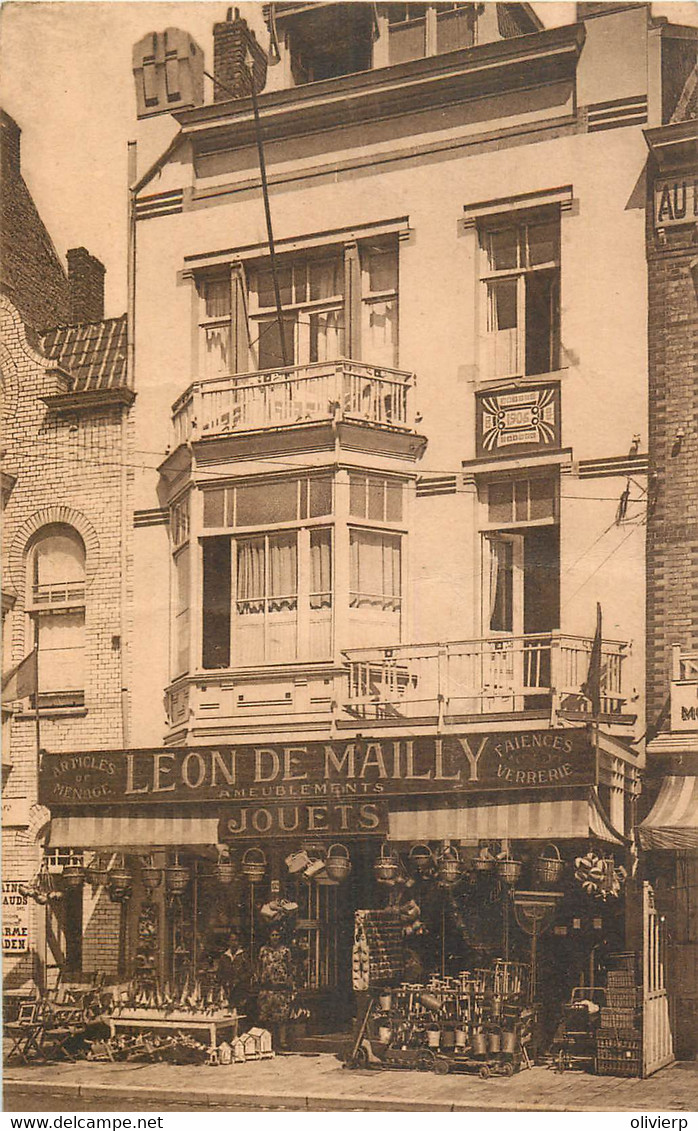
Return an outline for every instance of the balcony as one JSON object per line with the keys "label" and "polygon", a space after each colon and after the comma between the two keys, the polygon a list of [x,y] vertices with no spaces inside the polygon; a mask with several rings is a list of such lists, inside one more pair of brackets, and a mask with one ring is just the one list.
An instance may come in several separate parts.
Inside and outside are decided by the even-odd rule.
{"label": "balcony", "polygon": [[200,380],[191,385],[172,407],[176,445],[239,433],[339,420],[413,433],[416,422],[413,405],[414,375],[405,372],[344,359],[334,361]]}
{"label": "balcony", "polygon": [[[569,718],[590,717],[591,705],[580,689],[587,676],[592,639],[554,632],[505,638],[353,650],[344,653],[349,668],[347,691],[341,707],[348,716],[364,719],[475,716],[535,710],[553,710]],[[622,667],[630,646],[622,642],[604,641],[602,647],[601,682],[601,716],[619,718],[624,706]]]}

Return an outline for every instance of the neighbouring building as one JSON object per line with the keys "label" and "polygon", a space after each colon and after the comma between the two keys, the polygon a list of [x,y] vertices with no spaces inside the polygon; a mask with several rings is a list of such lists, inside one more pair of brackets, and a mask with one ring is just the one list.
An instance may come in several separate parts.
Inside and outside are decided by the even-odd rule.
{"label": "neighbouring building", "polygon": [[129,528],[124,521],[129,472],[125,464],[126,411],[133,398],[126,375],[126,318],[104,318],[104,266],[83,248],[70,249],[65,272],[20,173],[20,127],[3,112],[3,213],[0,300],[3,431],[2,497],[3,503],[2,597],[4,675],[38,647],[38,724],[34,694],[3,702],[2,784],[3,972],[5,991],[18,991],[32,981],[42,986],[54,970],[97,969],[117,973],[119,911],[101,890],[61,889],[57,879],[65,860],[60,853],[44,852],[50,813],[37,802],[38,742],[43,749],[66,754],[84,748],[121,749],[126,739],[124,720],[126,675],[122,642],[126,635],[124,602]]}
{"label": "neighbouring building", "polygon": [[695,1056],[698,1046],[698,919],[695,894],[698,883],[698,240],[698,70],[693,49],[693,70],[677,72],[678,101],[664,123],[645,131],[649,152],[647,239],[649,314],[649,380],[650,402],[649,458],[651,499],[647,528],[647,681],[648,719],[654,728],[647,746],[647,801],[639,831],[641,844],[647,851],[647,867],[670,925],[668,955],[678,1054]]}
{"label": "neighbouring building", "polygon": [[[133,486],[133,621],[129,742],[83,747],[91,780],[78,781],[82,765],[46,755],[41,798],[51,811],[51,846],[122,854],[130,891],[120,928],[121,962],[148,985],[211,977],[232,922],[242,926],[253,949],[262,925],[258,910],[281,893],[298,907],[295,936],[300,986],[316,1029],[340,1028],[351,1017],[353,913],[386,903],[385,879],[418,858],[458,857],[474,878],[454,895],[431,878],[414,888],[426,932],[415,941],[424,965],[445,974],[531,954],[526,926],[545,912],[535,977],[548,1039],[565,1000],[607,953],[626,949],[633,899],[615,898],[631,855],[645,717],[645,542],[648,412],[645,127],[659,128],[672,117],[681,92],[668,79],[695,45],[694,33],[651,18],[647,4],[579,4],[576,23],[546,31],[528,4],[285,4],[267,6],[269,57],[236,10],[214,25],[214,83],[205,100],[203,52],[182,29],[151,33],[134,47],[140,157],[133,189],[135,451],[149,455]],[[538,907],[491,878],[497,870],[527,891],[540,889],[540,857],[563,860],[554,892],[538,891]],[[612,898],[594,901],[575,876],[574,859],[598,854]],[[275,247],[272,261],[262,201],[256,113],[262,134]],[[333,856],[351,861],[351,882],[337,882]],[[670,1056],[665,1039],[647,1072]]]}

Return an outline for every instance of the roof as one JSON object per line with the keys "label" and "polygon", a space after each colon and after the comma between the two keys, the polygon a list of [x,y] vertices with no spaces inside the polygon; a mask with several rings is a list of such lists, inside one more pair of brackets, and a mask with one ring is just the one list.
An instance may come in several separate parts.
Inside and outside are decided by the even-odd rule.
{"label": "roof", "polygon": [[58,327],[47,332],[43,337],[43,349],[46,357],[57,362],[74,377],[75,383],[72,391],[76,393],[125,387],[127,383],[127,319],[125,314],[119,317],[105,319],[99,322]]}

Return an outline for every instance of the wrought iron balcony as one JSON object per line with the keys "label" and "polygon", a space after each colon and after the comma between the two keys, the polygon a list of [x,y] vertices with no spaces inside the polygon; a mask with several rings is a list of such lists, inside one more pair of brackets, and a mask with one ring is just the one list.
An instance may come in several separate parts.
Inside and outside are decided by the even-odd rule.
{"label": "wrought iron balcony", "polygon": [[[591,704],[581,690],[587,675],[592,644],[592,639],[555,632],[494,639],[349,650],[344,653],[349,668],[347,694],[341,706],[349,716],[364,718],[476,715],[550,708],[576,715],[591,715]],[[604,641],[602,647],[601,680],[601,715],[620,715],[625,701],[622,684],[622,665],[630,646],[622,642]]]}
{"label": "wrought iron balcony", "polygon": [[172,406],[176,445],[194,440],[237,433],[339,419],[377,425],[408,432],[414,431],[415,420],[412,402],[413,374],[345,359],[196,381]]}

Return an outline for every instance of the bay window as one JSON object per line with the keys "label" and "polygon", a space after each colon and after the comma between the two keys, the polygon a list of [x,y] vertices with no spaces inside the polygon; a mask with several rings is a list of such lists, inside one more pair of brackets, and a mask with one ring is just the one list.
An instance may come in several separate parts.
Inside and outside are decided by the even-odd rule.
{"label": "bay window", "polygon": [[496,224],[482,228],[481,235],[484,263],[482,278],[486,308],[486,355],[483,375],[489,378],[539,374],[556,370],[559,364],[560,284],[559,216],[555,214],[537,217],[526,221]]}
{"label": "bay window", "polygon": [[400,642],[402,603],[402,552],[401,535],[354,527],[350,532],[350,587],[349,602],[353,637],[367,646],[396,644]]}

